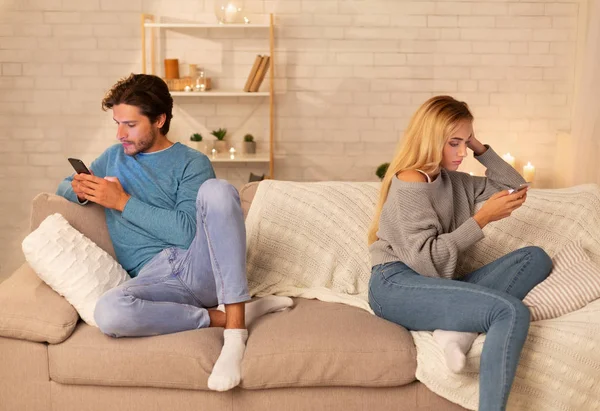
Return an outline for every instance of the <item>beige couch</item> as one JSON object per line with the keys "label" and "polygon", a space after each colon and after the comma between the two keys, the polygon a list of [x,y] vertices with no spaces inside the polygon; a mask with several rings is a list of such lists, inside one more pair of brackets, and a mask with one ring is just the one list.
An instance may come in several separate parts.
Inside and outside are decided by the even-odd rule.
{"label": "beige couch", "polygon": [[[80,321],[76,312],[70,304],[38,279],[28,265],[24,265],[0,286],[0,411],[90,411],[125,410],[130,411],[175,410],[180,411],[263,410],[465,410],[432,393],[415,378],[416,359],[413,341],[407,330],[354,307],[295,298],[295,306],[290,311],[268,315],[256,321],[251,328],[243,364],[242,384],[237,389],[222,393],[208,391],[207,380],[222,345],[222,329],[203,329],[156,337],[113,339]],[[33,202],[31,228],[35,229],[46,216],[59,211],[73,226],[114,256],[102,209],[94,205],[82,207],[54,195],[40,194]],[[245,211],[249,208],[257,186],[254,182],[240,191]]]}

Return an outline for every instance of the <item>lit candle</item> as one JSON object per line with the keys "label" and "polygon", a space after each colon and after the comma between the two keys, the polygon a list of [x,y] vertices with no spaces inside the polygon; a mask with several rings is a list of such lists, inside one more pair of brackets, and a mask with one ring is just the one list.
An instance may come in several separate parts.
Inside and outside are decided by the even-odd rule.
{"label": "lit candle", "polygon": [[213,158],[216,156],[217,151],[214,147],[211,151],[211,154]]}
{"label": "lit candle", "polygon": [[230,153],[230,158],[232,161],[235,157],[235,153],[236,151],[234,147],[231,147],[229,151]]}
{"label": "lit candle", "polygon": [[515,157],[514,157],[508,152],[502,156],[503,160],[513,167],[514,169],[515,165]]}
{"label": "lit candle", "polygon": [[528,182],[533,182],[535,175],[535,168],[529,161],[523,168],[523,175],[524,179]]}

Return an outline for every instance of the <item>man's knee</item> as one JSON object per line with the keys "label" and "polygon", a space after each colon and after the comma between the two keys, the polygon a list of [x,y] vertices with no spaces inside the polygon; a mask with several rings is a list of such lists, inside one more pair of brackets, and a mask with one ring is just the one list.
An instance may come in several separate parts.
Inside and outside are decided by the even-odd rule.
{"label": "man's knee", "polygon": [[115,337],[120,337],[125,335],[126,323],[128,316],[122,308],[123,306],[122,301],[125,296],[123,294],[121,290],[117,288],[109,291],[102,296],[97,302],[94,312],[94,319],[99,329],[105,334]]}
{"label": "man's knee", "polygon": [[219,209],[225,207],[229,204],[239,204],[239,195],[235,187],[234,187],[225,180],[217,179],[208,179],[200,187],[197,197],[197,204],[207,206],[215,205]]}

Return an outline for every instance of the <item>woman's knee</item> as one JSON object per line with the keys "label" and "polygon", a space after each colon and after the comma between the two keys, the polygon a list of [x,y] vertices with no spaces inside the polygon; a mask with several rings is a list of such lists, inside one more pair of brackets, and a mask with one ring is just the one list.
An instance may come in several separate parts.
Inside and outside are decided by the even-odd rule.
{"label": "woman's knee", "polygon": [[546,278],[552,269],[553,264],[551,259],[549,255],[540,247],[536,246],[530,246],[523,249],[529,256],[533,262],[533,266],[540,277],[540,281]]}
{"label": "woman's knee", "polygon": [[515,327],[524,331],[528,330],[530,323],[530,317],[531,317],[529,308],[518,298],[511,296],[507,296],[502,299],[499,310],[497,312],[498,314],[496,318],[498,320],[506,320],[508,319],[515,324]]}

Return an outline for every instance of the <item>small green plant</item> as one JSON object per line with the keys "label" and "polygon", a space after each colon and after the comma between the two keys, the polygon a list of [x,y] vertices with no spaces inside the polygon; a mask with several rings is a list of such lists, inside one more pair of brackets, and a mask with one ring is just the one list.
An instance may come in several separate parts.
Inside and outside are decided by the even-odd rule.
{"label": "small green plant", "polygon": [[190,136],[190,140],[193,141],[199,142],[202,141],[203,138],[201,134],[199,133],[195,133]]}
{"label": "small green plant", "polygon": [[387,171],[390,164],[391,163],[383,163],[377,168],[376,173],[377,177],[381,178],[379,179],[381,180],[383,179]]}
{"label": "small green plant", "polygon": [[226,135],[227,131],[227,129],[225,129],[219,128],[218,130],[214,130],[210,133],[214,136],[220,141],[223,141]]}
{"label": "small green plant", "polygon": [[253,142],[254,140],[254,139],[253,135],[250,134],[246,134],[244,137],[244,141],[247,142]]}

